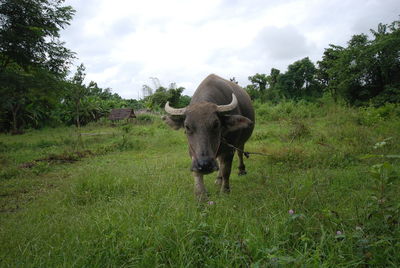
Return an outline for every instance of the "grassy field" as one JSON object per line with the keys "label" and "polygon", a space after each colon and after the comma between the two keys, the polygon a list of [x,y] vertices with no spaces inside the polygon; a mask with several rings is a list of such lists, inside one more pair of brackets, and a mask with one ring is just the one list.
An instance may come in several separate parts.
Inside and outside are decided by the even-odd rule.
{"label": "grassy field", "polygon": [[112,126],[106,122],[85,126],[79,132],[73,127],[29,131],[20,136],[0,135],[0,267],[152,267],[156,266],[201,267],[269,267],[273,266],[340,267],[400,267],[400,261],[400,164],[400,107],[390,105],[377,109],[371,108],[357,109],[326,103],[312,104],[287,102],[275,106],[257,103],[257,119],[255,131],[246,149],[255,152],[263,152],[269,156],[253,155],[246,162],[248,175],[237,176],[237,158],[231,181],[231,194],[219,194],[214,182],[216,174],[206,175],[206,185],[210,193],[209,203],[198,203],[195,199],[185,136],[182,131],[172,131],[157,116],[143,115],[133,124]]}

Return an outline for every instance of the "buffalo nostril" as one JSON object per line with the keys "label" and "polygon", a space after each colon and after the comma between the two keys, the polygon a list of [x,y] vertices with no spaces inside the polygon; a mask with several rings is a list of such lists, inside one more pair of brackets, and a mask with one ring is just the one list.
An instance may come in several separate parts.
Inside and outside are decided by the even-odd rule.
{"label": "buffalo nostril", "polygon": [[215,163],[216,162],[211,159],[209,159],[204,160],[199,160],[197,163],[197,167],[199,171],[210,172],[214,171],[218,168],[217,167]]}
{"label": "buffalo nostril", "polygon": [[198,164],[200,169],[208,169],[211,165],[211,161],[204,160],[200,160]]}

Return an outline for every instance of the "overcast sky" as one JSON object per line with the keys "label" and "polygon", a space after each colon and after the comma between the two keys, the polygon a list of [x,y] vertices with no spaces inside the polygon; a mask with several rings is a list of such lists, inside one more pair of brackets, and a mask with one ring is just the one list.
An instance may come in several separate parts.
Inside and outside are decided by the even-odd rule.
{"label": "overcast sky", "polygon": [[173,82],[186,88],[184,94],[192,95],[198,84],[211,72],[226,78],[235,77],[243,87],[249,83],[247,77],[256,73],[269,73],[272,67],[285,71],[289,64],[308,56],[314,63],[321,58],[323,51],[330,44],[345,45],[353,34],[367,33],[380,22],[387,23],[400,19],[400,0],[394,0],[314,0],[197,0],[66,0],[66,4],[71,6],[76,10],[76,14],[70,26],[62,32],[61,39],[66,42],[66,47],[77,53],[76,66],[82,62],[86,66],[87,82],[93,80],[103,88],[109,87],[124,98],[142,98],[142,84],[153,86],[151,77],[157,77],[164,87]]}

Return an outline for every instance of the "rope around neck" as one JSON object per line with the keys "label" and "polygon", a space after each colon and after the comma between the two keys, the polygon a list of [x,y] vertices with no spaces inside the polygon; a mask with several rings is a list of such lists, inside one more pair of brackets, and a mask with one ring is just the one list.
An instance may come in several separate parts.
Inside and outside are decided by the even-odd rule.
{"label": "rope around neck", "polygon": [[249,158],[250,154],[253,154],[265,156],[270,156],[270,154],[267,154],[259,152],[251,152],[245,151],[229,143],[223,138],[221,139],[221,143],[223,143],[229,147],[230,147],[244,154],[246,158]]}

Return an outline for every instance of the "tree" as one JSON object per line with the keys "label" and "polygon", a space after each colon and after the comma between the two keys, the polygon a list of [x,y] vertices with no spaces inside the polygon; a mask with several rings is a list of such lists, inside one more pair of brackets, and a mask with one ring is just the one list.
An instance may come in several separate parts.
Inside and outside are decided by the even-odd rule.
{"label": "tree", "polygon": [[321,96],[321,89],[316,79],[315,80],[316,70],[315,65],[307,58],[297,61],[292,64],[288,66],[288,71],[282,74],[276,69],[271,69],[271,74],[268,78],[269,82],[272,86],[270,87],[271,92],[276,95],[277,94],[283,96],[288,99],[292,99],[296,100],[301,99],[312,99]]}
{"label": "tree", "polygon": [[79,128],[80,126],[99,119],[109,114],[112,108],[122,108],[129,107],[131,102],[124,100],[116,93],[112,93],[110,88],[101,89],[96,82],[92,81],[87,85],[84,84],[85,75],[85,65],[80,64],[72,78],[68,81],[66,83],[65,97],[59,105],[57,112],[63,122],[67,124],[74,124]]}
{"label": "tree", "polygon": [[146,107],[155,110],[163,108],[168,101],[172,107],[183,107],[189,104],[191,98],[188,96],[182,96],[182,92],[184,91],[185,87],[177,87],[176,83],[171,83],[168,88],[161,86],[157,78],[152,78],[154,85],[159,87],[154,89],[147,85],[144,85],[143,88],[148,88],[150,93],[154,91],[154,93],[144,98],[144,100]]}
{"label": "tree", "polygon": [[168,100],[173,107],[178,107],[182,104],[180,103],[182,96],[182,92],[183,92],[185,88],[183,87],[177,87],[176,83],[171,83],[167,92],[168,92],[169,95]]}
{"label": "tree", "polygon": [[26,70],[31,66],[41,67],[49,70],[55,73],[65,73],[68,69],[69,60],[74,55],[71,51],[65,48],[63,43],[59,41],[59,33],[69,22],[75,12],[71,6],[60,6],[65,0],[21,0],[17,1],[11,0],[0,0],[0,51],[4,60],[1,65],[4,67],[13,62],[17,64]]}
{"label": "tree", "polygon": [[43,96],[46,104],[55,103],[50,97],[55,97],[55,91],[67,73],[68,67],[75,54],[67,49],[59,39],[59,31],[69,24],[75,11],[69,6],[61,6],[64,0],[0,0],[0,91],[3,99],[7,99],[0,102],[1,108],[5,110],[4,116],[11,116],[11,125],[13,134],[19,132],[20,126],[29,116],[29,111],[34,105],[36,96]]}
{"label": "tree", "polygon": [[13,134],[21,133],[22,127],[40,127],[44,121],[49,118],[52,108],[58,103],[61,92],[60,90],[55,90],[63,87],[63,81],[59,79],[45,69],[31,67],[28,71],[24,71],[23,68],[15,63],[8,65],[0,74],[0,108],[4,111],[1,116],[2,126],[2,130],[6,130],[10,129]]}
{"label": "tree", "polygon": [[253,100],[260,99],[260,93],[257,87],[254,84],[250,84],[243,88],[245,89],[245,90],[249,95],[252,101]]}
{"label": "tree", "polygon": [[261,74],[257,73],[253,76],[249,76],[248,79],[251,83],[251,84],[245,87],[245,89],[253,100],[256,99],[260,99],[261,101],[265,101],[266,90],[268,85],[268,78],[266,74]]}
{"label": "tree", "polygon": [[336,102],[337,101],[338,95],[337,84],[335,85],[331,78],[336,76],[335,72],[336,72],[334,67],[339,59],[343,49],[344,48],[340,46],[336,46],[331,44],[329,48],[325,49],[324,54],[323,52],[322,60],[317,62],[318,66],[316,74],[316,78],[322,87],[324,87],[326,92],[327,91],[329,92]]}
{"label": "tree", "polygon": [[347,47],[342,47],[331,45],[324,53],[322,61],[318,62],[318,78],[327,88],[331,92],[335,99],[340,97],[350,104],[357,105],[361,105],[373,101],[376,105],[380,105],[386,102],[400,102],[400,60],[399,56],[400,52],[400,21],[395,21],[389,25],[379,24],[377,30],[371,30],[374,39],[369,40],[367,35],[363,34],[355,35],[349,41]]}
{"label": "tree", "polygon": [[374,86],[377,90],[372,92],[375,96],[372,97],[376,105],[380,105],[386,102],[400,102],[400,25],[400,21],[395,21],[388,25],[379,23],[377,31],[371,29],[371,31],[375,38],[372,43],[372,50],[375,56],[371,61],[374,75],[372,79]]}
{"label": "tree", "polygon": [[251,83],[252,81],[252,83],[261,93],[265,92],[267,84],[268,84],[268,80],[266,74],[261,74],[257,73],[253,76],[249,76],[248,78]]}
{"label": "tree", "polygon": [[69,85],[68,89],[69,89],[67,94],[68,98],[71,102],[72,106],[74,107],[74,111],[75,123],[78,128],[80,128],[81,123],[80,116],[82,112],[82,107],[88,107],[86,106],[82,106],[82,102],[85,97],[89,95],[89,91],[86,87],[83,82],[85,78],[86,74],[85,73],[85,68],[83,64],[80,64],[77,68],[77,70],[72,79],[70,84]]}
{"label": "tree", "polygon": [[272,68],[270,72],[270,74],[271,75],[267,76],[267,81],[268,83],[270,88],[274,88],[276,85],[278,81],[280,73],[280,70],[278,69]]}

